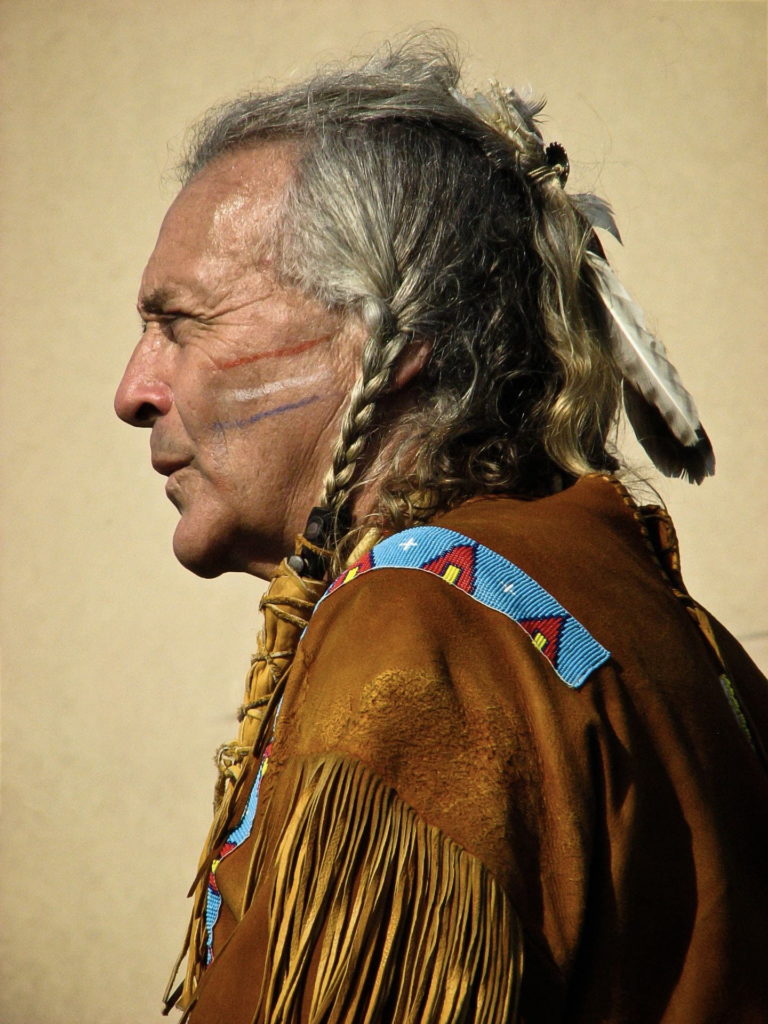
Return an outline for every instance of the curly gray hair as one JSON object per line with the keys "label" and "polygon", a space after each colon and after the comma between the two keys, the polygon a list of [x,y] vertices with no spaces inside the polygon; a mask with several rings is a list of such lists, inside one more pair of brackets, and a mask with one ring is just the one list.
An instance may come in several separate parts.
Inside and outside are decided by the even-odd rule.
{"label": "curly gray hair", "polygon": [[[606,443],[620,404],[620,376],[611,354],[606,323],[584,255],[594,236],[588,223],[561,185],[568,170],[548,159],[535,119],[541,107],[508,90],[468,100],[459,93],[460,69],[455,53],[442,39],[420,38],[383,50],[357,67],[326,70],[305,82],[276,93],[253,93],[212,111],[197,125],[181,171],[185,183],[221,153],[271,140],[296,140],[301,155],[281,212],[278,262],[283,276],[331,306],[360,318],[367,329],[360,376],[351,392],[325,487],[324,502],[337,514],[363,482],[376,482],[379,520],[398,528],[481,492],[509,492],[530,496],[551,492],[559,475],[575,476],[618,466]],[[412,408],[386,428],[399,441],[387,463],[371,458],[376,431],[383,426],[383,403],[400,356],[412,342],[430,342],[431,357],[416,379]]]}

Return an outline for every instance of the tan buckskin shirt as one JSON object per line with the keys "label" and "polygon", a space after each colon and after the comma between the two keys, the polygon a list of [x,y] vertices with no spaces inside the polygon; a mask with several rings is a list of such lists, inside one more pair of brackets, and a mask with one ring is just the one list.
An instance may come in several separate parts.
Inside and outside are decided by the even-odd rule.
{"label": "tan buckskin shirt", "polygon": [[510,578],[511,593],[528,576],[575,620],[585,644],[609,653],[582,681],[559,676],[550,646],[562,640],[547,615],[525,625],[474,597],[462,581],[472,550],[429,569],[364,566],[323,599],[304,634],[289,678],[251,835],[221,861],[215,878],[224,902],[214,932],[214,959],[204,972],[191,1024],[314,1022],[416,1024],[531,1022],[633,1022],[675,1024],[768,1021],[768,777],[761,757],[768,735],[767,683],[732,636],[712,623],[723,666],[685,602],[671,525],[658,511],[643,516],[616,482],[595,475],[554,496],[532,501],[495,497],[472,500],[434,523],[488,548],[527,576]]}

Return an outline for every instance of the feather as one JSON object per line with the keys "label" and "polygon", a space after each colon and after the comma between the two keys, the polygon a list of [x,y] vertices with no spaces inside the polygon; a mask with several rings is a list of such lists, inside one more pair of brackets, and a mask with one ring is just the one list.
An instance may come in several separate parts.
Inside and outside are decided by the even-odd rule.
{"label": "feather", "polygon": [[700,483],[705,477],[714,473],[715,461],[713,449],[701,423],[692,397],[682,384],[678,372],[668,359],[664,345],[649,332],[645,324],[643,312],[626,291],[607,262],[592,252],[587,252],[585,257],[594,274],[595,285],[609,317],[614,356],[624,378],[625,410],[639,441],[660,471],[668,476],[685,476],[691,482]]}
{"label": "feather", "polygon": [[592,228],[601,228],[607,231],[615,237],[617,241],[622,242],[621,236],[610,204],[605,200],[591,193],[577,193],[568,195],[573,204],[586,220]]}

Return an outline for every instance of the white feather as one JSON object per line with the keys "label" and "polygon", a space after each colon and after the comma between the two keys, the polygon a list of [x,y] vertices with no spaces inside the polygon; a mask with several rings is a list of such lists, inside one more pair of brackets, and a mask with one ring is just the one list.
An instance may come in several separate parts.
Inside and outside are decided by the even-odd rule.
{"label": "white feather", "polygon": [[[714,456],[691,395],[684,386],[676,369],[669,360],[663,344],[647,329],[643,312],[623,286],[605,259],[588,251],[585,257],[594,273],[599,295],[607,310],[611,323],[614,356],[626,383],[635,393],[636,401],[627,404],[627,410],[638,437],[661,470],[669,475],[686,475],[697,482],[714,471]],[[642,429],[650,420],[638,407],[638,400],[643,401],[656,413],[655,420],[668,435],[642,436]]]}
{"label": "white feather", "polygon": [[694,445],[697,440],[697,429],[700,425],[698,414],[691,396],[682,384],[678,372],[668,359],[664,345],[646,328],[643,311],[633,300],[605,260],[591,253],[587,253],[587,259],[595,272],[601,297],[610,315],[615,341],[614,355],[624,375],[663,415],[671,430],[683,445]]}

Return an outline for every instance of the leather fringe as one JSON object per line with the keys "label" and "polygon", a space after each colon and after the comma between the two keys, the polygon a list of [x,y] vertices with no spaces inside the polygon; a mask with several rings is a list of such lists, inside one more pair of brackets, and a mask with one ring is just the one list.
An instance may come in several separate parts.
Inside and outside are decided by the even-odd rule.
{"label": "leather fringe", "polygon": [[[254,887],[271,877],[269,937],[263,982],[252,1024],[341,1024],[347,1022],[403,1021],[430,1024],[508,1024],[515,1019],[523,962],[522,932],[515,913],[499,884],[479,860],[416,815],[392,790],[357,761],[335,755],[310,757],[286,766],[279,785],[292,787],[270,806],[255,842],[243,910],[252,902]],[[281,806],[279,821],[272,820],[275,803]]]}
{"label": "leather fringe", "polygon": [[[386,1020],[431,1024],[511,1024],[515,1019],[523,961],[522,935],[518,919],[503,890],[481,862],[417,816],[394,792],[359,763],[335,755],[303,759],[297,772],[290,763],[281,771],[283,785],[292,786],[287,800],[271,800],[255,838],[241,912],[248,911],[256,885],[273,878],[265,974],[253,1024],[298,1024],[307,1005],[307,985],[313,984],[307,1024],[337,1024]],[[183,947],[164,995],[166,1015],[174,1005],[185,1011],[179,1024],[184,1024],[194,1009],[205,958],[205,898],[210,863],[241,812],[250,766],[259,760],[269,740],[296,645],[326,584],[299,576],[284,560],[262,601],[264,624],[247,678],[237,738],[217,751],[220,774],[215,797],[215,813],[192,887],[193,908]],[[188,963],[183,983],[173,988],[185,954]],[[359,547],[368,549],[378,537],[373,530]]]}

